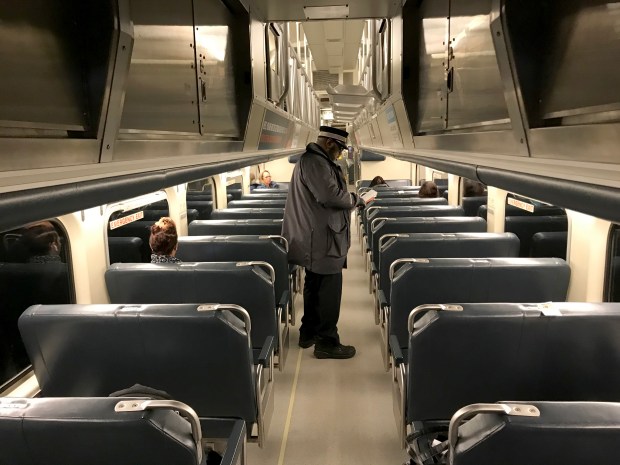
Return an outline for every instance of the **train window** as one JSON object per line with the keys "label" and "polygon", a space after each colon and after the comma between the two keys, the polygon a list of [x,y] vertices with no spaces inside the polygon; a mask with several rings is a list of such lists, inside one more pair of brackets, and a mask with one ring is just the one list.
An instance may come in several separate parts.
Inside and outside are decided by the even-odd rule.
{"label": "train window", "polygon": [[0,384],[6,383],[31,364],[22,343],[17,324],[19,316],[30,306],[36,304],[67,304],[75,302],[70,270],[69,249],[67,234],[58,222],[48,220],[29,224],[23,227],[0,234],[0,315]]}
{"label": "train window", "polygon": [[609,255],[608,264],[606,272],[605,295],[608,302],[620,302],[620,225],[613,225],[610,232],[609,238]]}
{"label": "train window", "polygon": [[107,230],[110,264],[118,262],[133,263],[150,263],[151,252],[149,244],[150,230],[151,225],[162,217],[169,216],[169,207],[164,193],[161,192],[142,197],[111,206]]}

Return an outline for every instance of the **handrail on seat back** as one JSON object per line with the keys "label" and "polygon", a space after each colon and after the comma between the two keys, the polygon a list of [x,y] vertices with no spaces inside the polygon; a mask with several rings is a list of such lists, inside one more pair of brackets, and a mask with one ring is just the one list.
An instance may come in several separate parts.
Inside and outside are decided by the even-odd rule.
{"label": "handrail on seat back", "polygon": [[[465,407],[455,414],[450,424],[449,465],[490,465],[500,463],[507,465],[546,465],[552,463],[560,463],[564,465],[579,465],[587,463],[606,465],[615,464],[620,453],[620,444],[617,439],[620,432],[620,404],[595,402],[553,402],[528,401],[524,402],[500,402],[493,404],[476,404]],[[468,418],[472,418],[459,427],[458,423]]]}

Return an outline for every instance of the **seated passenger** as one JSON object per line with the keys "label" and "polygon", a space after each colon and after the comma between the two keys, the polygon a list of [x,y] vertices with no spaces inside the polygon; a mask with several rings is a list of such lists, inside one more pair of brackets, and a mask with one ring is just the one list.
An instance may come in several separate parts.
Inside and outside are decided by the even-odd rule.
{"label": "seated passenger", "polygon": [[152,252],[151,257],[151,263],[178,263],[182,261],[175,257],[178,244],[178,239],[175,222],[169,217],[163,217],[151,226],[151,234],[149,240],[149,244]]}
{"label": "seated passenger", "polygon": [[485,196],[485,188],[484,184],[480,183],[480,182],[469,179],[465,179],[464,184],[463,197]]}
{"label": "seated passenger", "polygon": [[260,182],[256,187],[256,189],[279,188],[279,185],[271,180],[271,176],[269,172],[265,170],[261,173],[260,178]]}
{"label": "seated passenger", "polygon": [[375,176],[371,181],[369,185],[370,188],[372,188],[376,186],[383,187],[389,187],[387,183],[385,181],[381,176]]}
{"label": "seated passenger", "polygon": [[438,189],[436,184],[432,181],[426,181],[421,185],[418,196],[421,198],[434,198],[438,197]]}
{"label": "seated passenger", "polygon": [[60,251],[61,249],[60,238],[58,233],[51,222],[47,221],[35,223],[26,226],[22,231],[22,236],[21,240],[27,251],[28,255],[28,263],[35,263],[61,262]]}

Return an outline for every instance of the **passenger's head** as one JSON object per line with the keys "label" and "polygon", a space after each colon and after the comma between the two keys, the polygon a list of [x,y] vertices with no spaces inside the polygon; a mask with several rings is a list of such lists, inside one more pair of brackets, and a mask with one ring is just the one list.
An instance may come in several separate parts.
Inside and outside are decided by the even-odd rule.
{"label": "passenger's head", "polygon": [[260,176],[260,183],[264,184],[265,186],[269,186],[272,180],[271,176],[269,171],[266,170],[262,172]]}
{"label": "passenger's head", "polygon": [[316,143],[323,148],[332,161],[336,160],[342,151],[348,148],[347,145],[348,132],[343,130],[327,126],[320,126],[319,131],[320,129],[319,135]]}
{"label": "passenger's head", "polygon": [[175,223],[170,217],[163,217],[151,226],[151,234],[149,240],[149,244],[151,249],[154,254],[172,256],[176,253],[178,238]]}
{"label": "passenger's head", "polygon": [[58,233],[51,222],[47,221],[43,221],[27,225],[22,231],[22,241],[31,256],[52,255],[60,255],[60,238]]}
{"label": "passenger's head", "polygon": [[381,176],[375,176],[371,181],[369,187],[373,187],[379,185],[384,185],[386,184],[384,180]]}
{"label": "passenger's head", "polygon": [[483,196],[485,191],[484,186],[482,183],[468,179],[464,179],[464,185],[463,196],[466,197],[479,196]]}
{"label": "passenger's head", "polygon": [[421,186],[418,194],[420,198],[434,198],[438,196],[438,189],[436,184],[432,181],[425,181]]}

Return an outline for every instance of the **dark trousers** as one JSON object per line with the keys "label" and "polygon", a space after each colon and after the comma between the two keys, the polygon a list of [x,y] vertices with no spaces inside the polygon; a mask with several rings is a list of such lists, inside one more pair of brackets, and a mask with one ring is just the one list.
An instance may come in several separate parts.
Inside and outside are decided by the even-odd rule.
{"label": "dark trousers", "polygon": [[306,268],[305,272],[304,295],[304,314],[301,320],[300,337],[305,338],[318,337],[317,345],[334,345],[339,344],[339,337],[337,327],[339,317],[342,291],[342,272],[327,275],[314,273]]}

